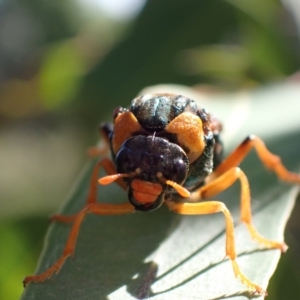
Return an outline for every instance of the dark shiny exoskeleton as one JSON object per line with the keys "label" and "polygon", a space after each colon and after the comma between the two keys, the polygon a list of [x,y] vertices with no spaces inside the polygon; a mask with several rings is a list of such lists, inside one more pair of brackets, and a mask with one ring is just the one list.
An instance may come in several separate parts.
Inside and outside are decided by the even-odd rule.
{"label": "dark shiny exoskeleton", "polygon": [[[130,173],[139,168],[144,171],[134,177],[150,182],[158,182],[157,173],[161,172],[165,178],[169,179],[183,186],[190,191],[192,191],[203,185],[206,177],[215,169],[222,159],[222,146],[219,135],[220,124],[214,128],[211,124],[211,117],[204,109],[198,108],[194,100],[178,95],[161,94],[154,97],[141,96],[133,100],[129,109],[119,107],[115,111],[114,116],[127,111],[132,112],[141,126],[143,130],[133,133],[122,145],[118,152],[114,153],[113,147],[111,147],[112,154],[116,167],[118,173]],[[166,130],[167,125],[178,116],[185,112],[190,112],[197,116],[201,119],[203,126],[205,149],[199,149],[199,156],[193,161],[189,160],[188,155],[190,150],[178,140],[177,135]],[[158,207],[171,195],[180,198],[171,187],[164,186],[165,190],[156,201],[152,204],[139,205],[132,197],[131,189],[129,184],[128,194],[130,202],[135,206],[137,210],[147,211],[152,210]],[[110,132],[110,140],[112,139],[114,132]]]}

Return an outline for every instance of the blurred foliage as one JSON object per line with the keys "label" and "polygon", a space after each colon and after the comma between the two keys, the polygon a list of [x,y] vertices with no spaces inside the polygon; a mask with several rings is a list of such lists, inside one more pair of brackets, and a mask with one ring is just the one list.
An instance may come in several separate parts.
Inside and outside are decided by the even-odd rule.
{"label": "blurred foliage", "polygon": [[269,288],[270,300],[294,299],[298,299],[300,294],[300,262],[298,258],[300,250],[300,241],[299,243],[300,231],[299,215],[300,207],[300,197],[298,194],[298,198],[292,214],[287,226],[286,231],[286,241],[289,246],[289,248],[285,255],[283,255],[279,262],[278,269],[275,273],[270,282]]}
{"label": "blurred foliage", "polygon": [[43,63],[41,67],[40,80],[41,96],[41,100],[47,109],[54,109],[58,106],[63,105],[67,101],[71,101],[76,95],[81,87],[80,80],[84,72],[83,60],[80,54],[71,42],[62,44],[56,44],[45,54]]}
{"label": "blurred foliage", "polygon": [[[191,0],[187,1],[173,0],[160,1],[156,0],[148,1],[144,9],[132,23],[114,22],[100,13],[98,20],[94,15],[89,19],[85,10],[75,1],[56,2],[31,0],[25,3],[20,1],[17,7],[36,26],[27,27],[36,43],[34,51],[24,56],[26,70],[33,68],[35,76],[28,76],[29,88],[21,87],[16,88],[30,95],[37,103],[33,104],[28,100],[28,107],[24,111],[25,115],[35,112],[34,108],[37,104],[46,110],[39,111],[47,113],[49,107],[57,108],[64,112],[72,108],[72,113],[89,118],[94,124],[102,117],[101,108],[106,101],[107,110],[112,109],[117,105],[125,105],[142,87],[164,82],[177,82],[190,85],[201,83],[213,84],[228,90],[255,85],[283,78],[297,71],[300,59],[297,50],[295,29],[288,15],[275,0],[266,0],[263,4],[257,1],[229,1]],[[0,113],[8,115],[7,105],[0,105]],[[6,99],[8,93],[14,94],[15,85],[1,96]],[[19,45],[26,49],[34,47]],[[77,104],[71,106],[71,100]]]}
{"label": "blurred foliage", "polygon": [[35,267],[36,263],[36,258],[39,254],[42,246],[42,241],[39,237],[43,236],[48,222],[46,218],[42,217],[26,219],[19,220],[0,222],[0,233],[1,241],[0,254],[1,260],[0,279],[0,299],[18,299],[23,290],[20,280],[29,270]]}
{"label": "blurred foliage", "polygon": [[[25,240],[29,241],[28,232],[40,238],[47,225],[36,219],[33,227],[28,221],[20,221],[26,211],[28,218],[31,211],[46,218],[46,212],[43,202],[49,201],[48,214],[63,200],[56,194],[67,192],[71,180],[84,160],[84,153],[77,154],[95,141],[97,123],[104,118],[108,120],[113,108],[119,105],[126,106],[132,97],[145,86],[168,82],[192,85],[205,84],[217,90],[234,90],[283,79],[297,71],[300,64],[297,30],[292,18],[278,1],[240,0],[155,0],[147,1],[145,7],[134,20],[115,20],[100,11],[78,1],[22,0],[1,0],[0,5],[0,142],[0,156],[10,167],[1,168],[0,181],[5,182],[0,189],[1,207],[9,206],[15,215],[2,213],[0,221],[1,247],[1,264],[4,258],[15,259],[14,266],[18,265],[18,273],[8,272],[14,268],[6,263],[0,276],[2,299],[14,298],[23,276],[32,270],[32,261],[36,261],[36,243],[26,244]],[[69,176],[65,172],[53,174],[45,180],[30,181],[27,173],[42,177],[49,174],[54,161],[64,170],[69,170]],[[13,202],[9,196],[18,190],[21,200]],[[34,154],[33,148],[41,149],[45,157]],[[49,135],[55,137],[60,146],[52,148],[53,140]],[[68,153],[70,159],[65,159],[62,149]],[[26,210],[20,206],[20,202],[27,206]],[[20,259],[20,252],[27,260]],[[52,189],[51,195],[46,191]],[[66,127],[71,130],[61,130]],[[70,178],[69,183],[64,178]]]}

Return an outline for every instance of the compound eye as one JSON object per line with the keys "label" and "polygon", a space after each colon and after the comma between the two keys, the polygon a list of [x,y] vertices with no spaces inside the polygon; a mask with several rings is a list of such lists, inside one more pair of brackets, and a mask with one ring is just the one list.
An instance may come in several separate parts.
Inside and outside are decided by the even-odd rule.
{"label": "compound eye", "polygon": [[132,158],[132,154],[130,150],[130,149],[123,147],[125,148],[121,148],[121,149],[117,154],[115,161],[116,162],[117,170],[120,173],[127,173],[131,171],[132,171],[132,161],[131,163]]}
{"label": "compound eye", "polygon": [[123,112],[124,112],[125,109],[120,106],[116,108],[113,113],[113,119],[116,119],[119,114]]}
{"label": "compound eye", "polygon": [[179,184],[182,184],[185,180],[187,176],[187,167],[185,162],[181,159],[176,159],[173,163],[173,168],[171,176],[171,180],[174,181]]}

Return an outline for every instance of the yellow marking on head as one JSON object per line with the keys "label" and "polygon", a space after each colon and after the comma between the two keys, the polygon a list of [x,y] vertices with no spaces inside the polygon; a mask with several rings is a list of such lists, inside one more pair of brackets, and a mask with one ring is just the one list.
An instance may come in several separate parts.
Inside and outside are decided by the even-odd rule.
{"label": "yellow marking on head", "polygon": [[179,145],[188,149],[189,149],[189,153],[187,153],[188,159],[189,157],[190,162],[194,161],[203,151],[206,145],[205,143],[204,136],[203,125],[201,119],[196,115],[190,112],[184,112],[175,118],[166,126],[165,130],[170,133],[176,134],[177,136]]}
{"label": "yellow marking on head", "polygon": [[112,146],[114,153],[118,152],[122,144],[135,133],[141,131],[143,131],[143,129],[136,118],[131,112],[127,111],[126,111],[122,113],[121,113],[115,118],[114,123],[114,132],[112,140]]}

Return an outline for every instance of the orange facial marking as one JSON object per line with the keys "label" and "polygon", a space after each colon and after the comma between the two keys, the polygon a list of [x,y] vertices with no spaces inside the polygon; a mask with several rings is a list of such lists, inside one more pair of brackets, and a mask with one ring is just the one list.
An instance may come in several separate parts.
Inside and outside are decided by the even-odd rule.
{"label": "orange facial marking", "polygon": [[148,194],[143,192],[133,191],[134,198],[139,202],[144,203],[149,203],[154,202],[157,198],[157,196],[155,195]]}
{"label": "orange facial marking", "polygon": [[203,128],[201,119],[193,113],[188,112],[184,112],[171,121],[166,127],[165,130],[168,132],[176,134],[180,145],[184,146],[191,151],[187,154],[190,162],[194,161],[203,151],[206,145],[205,145]]}
{"label": "orange facial marking", "polygon": [[162,185],[160,184],[137,179],[134,179],[131,183],[131,187],[133,190],[133,194],[136,200],[143,203],[150,202],[152,202],[156,200],[158,195],[160,195],[162,191]]}
{"label": "orange facial marking", "polygon": [[120,113],[116,118],[114,122],[114,132],[112,140],[112,145],[114,153],[117,153],[119,150],[124,141],[125,141],[133,135],[131,134],[138,132],[143,131],[143,129],[136,118],[131,112],[127,111],[126,112]]}

